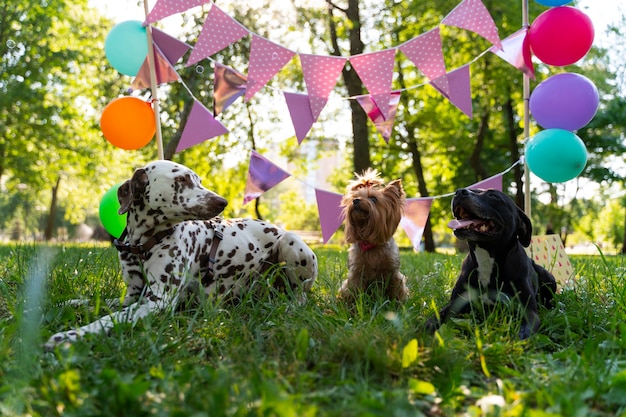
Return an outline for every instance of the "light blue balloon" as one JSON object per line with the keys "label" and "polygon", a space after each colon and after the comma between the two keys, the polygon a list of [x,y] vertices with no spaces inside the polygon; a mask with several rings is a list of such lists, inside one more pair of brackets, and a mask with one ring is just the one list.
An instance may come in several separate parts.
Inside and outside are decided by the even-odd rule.
{"label": "light blue balloon", "polygon": [[526,162],[530,171],[538,177],[547,182],[554,183],[559,183],[568,181],[578,176],[584,170],[587,160],[587,151],[584,142],[572,132],[561,129],[547,129],[540,132],[529,140],[526,145],[525,154]]}
{"label": "light blue balloon", "polygon": [[104,47],[106,56],[112,67],[124,75],[135,76],[138,72],[146,58],[148,52],[147,35],[146,30],[141,21],[131,20],[119,23],[111,29],[106,38]]}
{"label": "light blue balloon", "polygon": [[538,3],[543,5],[552,7],[557,6],[561,6],[571,2],[573,0],[534,0]]}

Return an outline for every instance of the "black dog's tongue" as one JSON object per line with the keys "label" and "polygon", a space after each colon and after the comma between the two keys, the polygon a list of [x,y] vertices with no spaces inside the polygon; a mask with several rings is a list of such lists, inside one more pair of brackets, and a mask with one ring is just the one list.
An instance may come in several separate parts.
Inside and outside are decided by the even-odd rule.
{"label": "black dog's tongue", "polygon": [[466,228],[473,224],[475,228],[476,227],[479,226],[485,223],[485,221],[477,219],[464,219],[460,220],[458,219],[454,219],[449,222],[447,226],[452,229],[454,230]]}

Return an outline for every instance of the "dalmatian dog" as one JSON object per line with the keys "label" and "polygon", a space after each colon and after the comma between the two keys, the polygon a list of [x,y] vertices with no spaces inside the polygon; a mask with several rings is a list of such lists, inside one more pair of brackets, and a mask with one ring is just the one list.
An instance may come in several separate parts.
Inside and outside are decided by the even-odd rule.
{"label": "dalmatian dog", "polygon": [[202,186],[199,176],[187,167],[170,161],[159,160],[135,171],[131,178],[118,188],[119,214],[127,213],[127,227],[121,237],[114,242],[119,251],[119,257],[127,290],[121,309],[77,329],[57,333],[50,337],[45,346],[48,351],[61,343],[74,341],[85,335],[108,332],[117,322],[136,322],[151,313],[175,307],[190,293],[203,291],[207,295],[223,296],[228,299],[240,299],[256,287],[274,271],[281,270],[272,284],[279,289],[291,291],[301,300],[317,278],[317,258],[313,251],[296,235],[267,222],[251,219],[225,219],[218,216],[228,204],[225,199]]}

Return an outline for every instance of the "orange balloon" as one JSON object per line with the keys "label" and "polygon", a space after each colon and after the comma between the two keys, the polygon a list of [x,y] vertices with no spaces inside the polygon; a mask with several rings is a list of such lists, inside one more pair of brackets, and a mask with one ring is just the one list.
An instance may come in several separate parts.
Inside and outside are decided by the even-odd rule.
{"label": "orange balloon", "polygon": [[127,150],[134,150],[139,149],[146,145],[150,142],[156,131],[156,125],[154,112],[150,104],[138,98],[132,97],[122,97],[114,100],[107,105],[103,111],[100,121],[101,129],[106,139],[112,144],[120,148]]}

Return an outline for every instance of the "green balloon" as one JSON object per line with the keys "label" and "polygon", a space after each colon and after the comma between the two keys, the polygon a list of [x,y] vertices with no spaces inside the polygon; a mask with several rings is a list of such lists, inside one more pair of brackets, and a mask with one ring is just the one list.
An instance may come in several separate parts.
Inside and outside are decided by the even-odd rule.
{"label": "green balloon", "polygon": [[525,154],[526,162],[530,171],[543,180],[552,183],[559,183],[568,181],[578,176],[584,170],[587,160],[587,151],[584,142],[572,132],[561,129],[547,129],[542,131],[530,139],[526,145]]}
{"label": "green balloon", "polygon": [[124,75],[136,76],[147,56],[148,52],[147,34],[146,29],[140,21],[130,20],[119,23],[112,28],[106,37],[104,46],[105,54],[111,66]]}
{"label": "green balloon", "polygon": [[126,226],[127,214],[120,215],[118,213],[120,206],[117,196],[117,191],[122,184],[123,183],[119,183],[110,188],[103,196],[100,202],[99,209],[99,214],[100,220],[106,231],[114,237],[119,239]]}

